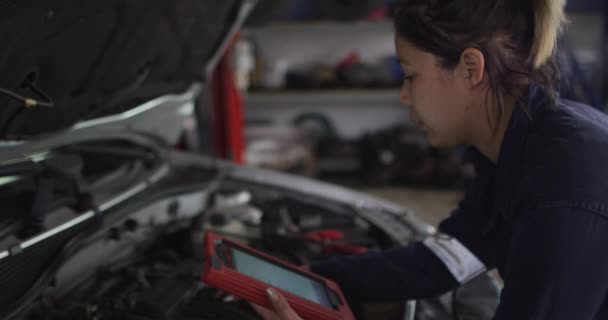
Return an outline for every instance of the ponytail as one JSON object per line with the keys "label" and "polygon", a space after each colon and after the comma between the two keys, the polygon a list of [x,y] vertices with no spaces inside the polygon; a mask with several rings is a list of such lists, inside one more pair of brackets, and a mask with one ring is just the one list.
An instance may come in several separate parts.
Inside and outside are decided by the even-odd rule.
{"label": "ponytail", "polygon": [[561,33],[566,21],[564,9],[567,0],[532,0],[534,16],[534,39],[532,44],[532,48],[529,59],[535,69],[539,69],[553,58],[556,50],[558,38]]}

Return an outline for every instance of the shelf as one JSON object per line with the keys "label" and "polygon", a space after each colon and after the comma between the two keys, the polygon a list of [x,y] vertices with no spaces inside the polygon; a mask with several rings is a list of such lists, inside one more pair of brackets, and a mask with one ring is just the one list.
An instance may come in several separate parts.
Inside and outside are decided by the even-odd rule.
{"label": "shelf", "polygon": [[322,95],[335,95],[346,94],[365,95],[388,94],[399,93],[400,88],[354,88],[350,89],[315,89],[309,90],[289,89],[267,90],[257,90],[249,91],[247,95],[254,95],[258,96],[263,95],[299,95],[303,94]]}
{"label": "shelf", "polygon": [[332,20],[280,20],[271,22],[264,25],[256,26],[249,26],[244,29],[248,31],[251,30],[255,30],[267,28],[301,28],[314,27],[323,26],[321,27],[330,26],[328,27],[337,26],[368,25],[380,25],[385,26],[387,25],[392,26],[392,21],[390,17],[385,17],[387,18],[368,20],[354,20],[350,21]]}
{"label": "shelf", "polygon": [[267,94],[251,94],[245,97],[244,101],[245,105],[246,118],[278,125],[291,125],[300,117],[307,115],[322,115],[333,129],[332,129],[341,140],[352,140],[356,139],[366,132],[372,132],[408,121],[408,109],[400,103],[399,90],[343,90],[339,91],[300,91],[292,92],[286,91]]}
{"label": "shelf", "polygon": [[267,106],[304,106],[308,105],[313,106],[343,106],[347,107],[360,106],[391,106],[400,107],[399,96],[399,89],[357,89],[355,90],[291,90],[269,91],[262,91],[250,92],[245,96],[245,100],[248,105]]}

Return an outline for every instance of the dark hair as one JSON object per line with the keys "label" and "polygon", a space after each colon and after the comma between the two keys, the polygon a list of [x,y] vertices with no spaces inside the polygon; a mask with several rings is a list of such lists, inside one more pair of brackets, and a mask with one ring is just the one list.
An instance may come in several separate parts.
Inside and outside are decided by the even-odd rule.
{"label": "dark hair", "polygon": [[514,95],[531,84],[536,84],[546,92],[554,105],[557,98],[556,87],[560,77],[555,55],[557,40],[565,21],[564,5],[566,0],[401,0],[395,13],[395,27],[397,35],[406,39],[422,50],[436,55],[440,60],[441,66],[447,69],[453,69],[459,62],[463,51],[467,48],[477,48],[483,53],[486,61],[485,67],[489,80],[488,94],[492,93],[495,104],[498,108],[497,113],[499,120],[504,112],[504,94]]}

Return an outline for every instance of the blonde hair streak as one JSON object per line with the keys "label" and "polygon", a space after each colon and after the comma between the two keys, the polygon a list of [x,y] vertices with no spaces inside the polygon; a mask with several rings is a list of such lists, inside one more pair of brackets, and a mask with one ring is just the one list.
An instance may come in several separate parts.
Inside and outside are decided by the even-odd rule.
{"label": "blonde hair streak", "polygon": [[534,33],[534,40],[530,56],[530,59],[535,69],[539,69],[553,57],[557,44],[558,38],[562,31],[567,21],[565,14],[565,8],[566,0],[532,0],[534,5],[534,14],[535,18]]}

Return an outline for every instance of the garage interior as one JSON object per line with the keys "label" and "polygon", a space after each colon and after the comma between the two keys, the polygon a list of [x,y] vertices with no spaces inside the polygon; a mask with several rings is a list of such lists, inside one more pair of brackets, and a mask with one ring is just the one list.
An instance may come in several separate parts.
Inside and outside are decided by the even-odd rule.
{"label": "garage interior", "polygon": [[[0,0],[0,35],[6,45],[0,52],[0,279],[0,320],[259,320],[262,316],[247,301],[270,308],[269,285],[284,293],[306,320],[494,320],[506,285],[497,270],[489,270],[472,251],[487,253],[488,264],[500,269],[496,252],[510,249],[512,230],[502,219],[507,209],[495,205],[497,182],[475,189],[483,197],[470,212],[482,211],[451,223],[485,246],[490,230],[489,250],[467,248],[465,241],[436,228],[458,205],[476,180],[469,147],[438,148],[430,144],[422,124],[402,101],[401,88],[407,78],[396,53],[393,20],[398,0]],[[597,118],[608,111],[608,2],[604,0],[565,0],[569,26],[559,40],[558,60],[564,81],[559,84],[559,96],[586,104]],[[330,261],[337,262],[334,276],[367,281],[370,291],[353,286],[344,294],[314,269]],[[403,289],[402,284],[411,279],[424,295],[361,301],[347,294]],[[360,265],[384,268],[383,283],[348,271],[360,257],[381,257]],[[604,210],[601,219],[608,217],[608,206],[575,203],[587,210]],[[594,155],[572,152],[577,160],[603,163]],[[541,244],[530,241],[518,249],[533,247],[544,254]]]}
{"label": "garage interior", "polygon": [[[323,4],[319,1],[269,1],[256,8],[234,47],[234,68],[237,90],[241,93],[246,144],[243,159],[245,164],[287,171],[346,186],[392,201],[412,210],[424,221],[436,226],[457,205],[472,174],[463,162],[463,150],[435,150],[428,145],[409,119],[407,107],[399,103],[400,72],[394,50],[394,35],[390,20],[392,1],[370,1]],[[601,1],[569,1],[567,6],[570,23],[562,41],[563,52],[559,58],[570,85],[561,95],[606,110],[607,105],[606,54],[607,25]],[[283,158],[269,156],[274,152]]]}

